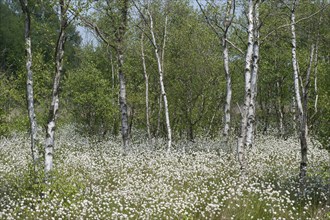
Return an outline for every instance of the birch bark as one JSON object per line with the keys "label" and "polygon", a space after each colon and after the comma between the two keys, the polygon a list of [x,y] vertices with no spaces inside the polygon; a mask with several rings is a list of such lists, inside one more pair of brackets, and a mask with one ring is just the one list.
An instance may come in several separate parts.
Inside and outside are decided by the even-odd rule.
{"label": "birch bark", "polygon": [[314,113],[315,115],[318,111],[318,81],[317,83],[318,77],[318,42],[317,40],[315,51],[314,68],[314,90],[315,94],[314,109]]}
{"label": "birch bark", "polygon": [[296,107],[297,107],[295,95],[295,91],[293,91],[291,106],[292,122],[293,120],[292,126],[294,134],[296,135],[298,134],[297,131],[297,116]]}
{"label": "birch bark", "polygon": [[[224,24],[224,30],[223,37],[222,41],[223,51],[224,69],[226,78],[226,99],[224,109],[224,125],[223,134],[224,142],[227,147],[228,143],[230,128],[230,124],[231,116],[230,112],[231,108],[232,90],[231,85],[231,76],[229,68],[229,57],[227,40],[229,27],[231,26],[232,21],[234,12],[231,12],[234,7],[235,3],[235,0],[234,1],[230,0],[227,1],[227,6],[225,19]],[[235,10],[234,8],[233,11]]]}
{"label": "birch bark", "polygon": [[276,83],[276,85],[278,94],[277,97],[278,112],[279,124],[278,123],[279,135],[281,137],[283,137],[284,133],[283,119],[284,117],[282,109],[281,94],[280,84],[278,80]]}
{"label": "birch bark", "polygon": [[163,106],[162,103],[163,101],[162,94],[160,94],[157,100],[158,100],[158,109],[157,124],[157,128],[156,133],[155,131],[157,137],[163,132],[161,128],[161,121],[162,121],[161,119]]}
{"label": "birch bark", "polygon": [[251,99],[251,71],[253,51],[253,26],[254,28],[253,19],[253,0],[249,0],[248,3],[248,44],[245,61],[245,89],[244,104],[242,112],[241,127],[240,136],[239,134],[237,150],[238,154],[238,159],[240,166],[241,173],[241,177],[244,179],[246,176],[247,163],[246,158],[246,146],[247,130],[248,112]]}
{"label": "birch bark", "polygon": [[307,69],[305,83],[304,87],[303,100],[303,125],[305,129],[305,135],[307,139],[308,131],[308,95],[310,83],[310,79],[311,71],[313,66],[314,56],[315,46],[316,45],[312,44],[310,52],[309,63],[309,65]]}
{"label": "birch bark", "polygon": [[126,91],[126,84],[125,77],[123,72],[124,56],[123,52],[121,48],[117,48],[118,67],[119,81],[120,85],[119,100],[121,116],[121,133],[122,135],[124,152],[126,153],[129,142],[129,135],[128,116],[127,108]]}
{"label": "birch bark", "polygon": [[36,171],[36,164],[39,155],[37,143],[38,143],[37,136],[37,124],[35,112],[34,107],[34,101],[33,78],[33,73],[31,69],[32,63],[32,59],[31,38],[30,34],[31,30],[31,23],[30,12],[28,4],[28,0],[20,0],[21,7],[24,15],[25,15],[25,40],[26,62],[27,77],[26,86],[26,93],[28,113],[29,120],[30,124],[31,146],[31,154],[33,163],[34,171]]}
{"label": "birch bark", "polygon": [[[53,164],[53,151],[55,144],[55,137],[56,119],[58,115],[59,105],[59,93],[60,79],[62,74],[63,68],[63,64],[64,46],[66,39],[65,34],[65,30],[68,24],[67,19],[67,6],[64,0],[59,0],[60,10],[60,32],[57,39],[55,55],[55,75],[53,81],[52,95],[52,99],[49,111],[48,122],[46,128],[45,152],[45,171],[46,175],[52,170]],[[47,175],[46,180],[47,182]]]}
{"label": "birch bark", "polygon": [[146,121],[147,131],[148,139],[152,138],[151,137],[150,129],[149,114],[149,77],[147,73],[146,63],[145,62],[144,45],[144,33],[142,33],[141,36],[141,55],[143,70],[145,82],[145,101],[146,107],[145,105],[146,111]]}
{"label": "birch bark", "polygon": [[305,114],[303,108],[302,101],[300,93],[299,76],[299,69],[297,59],[296,48],[297,48],[296,44],[295,19],[295,12],[297,1],[293,0],[291,11],[291,29],[292,57],[293,73],[294,81],[295,97],[298,109],[299,131],[299,136],[301,148],[301,153],[300,172],[299,176],[300,186],[300,191],[303,195],[304,194],[305,188],[307,168],[307,146],[306,133],[305,118]]}
{"label": "birch bark", "polygon": [[123,0],[122,5],[120,8],[120,13],[121,19],[116,36],[116,45],[118,65],[118,69],[119,81],[120,85],[119,100],[121,116],[121,131],[123,142],[123,149],[125,154],[126,154],[129,143],[129,136],[128,113],[127,109],[126,88],[126,83],[125,76],[123,71],[124,59],[124,37],[126,33],[127,28],[128,16],[128,12],[129,4],[128,0]]}
{"label": "birch bark", "polygon": [[315,45],[315,49],[314,64],[314,91],[315,95],[314,106],[314,113],[312,117],[310,118],[312,118],[317,114],[318,110],[318,51],[320,35],[320,24],[322,19],[321,15],[319,19],[319,20],[317,37]]}
{"label": "birch bark", "polygon": [[251,77],[251,97],[248,111],[247,132],[246,144],[248,148],[251,148],[253,143],[254,137],[255,115],[255,104],[257,93],[257,84],[258,74],[259,64],[258,66],[259,58],[259,30],[260,26],[259,17],[259,0],[257,0],[254,4],[254,15],[253,20],[254,24],[254,28],[253,35],[254,33],[253,54],[252,70]]}
{"label": "birch bark", "polygon": [[[195,0],[204,15],[208,24],[219,38],[221,40],[222,48],[223,60],[224,64],[223,64],[226,80],[226,95],[224,107],[224,113],[223,120],[224,124],[223,129],[223,133],[222,131],[224,145],[227,146],[229,137],[230,129],[231,113],[230,115],[231,108],[232,90],[231,81],[231,77],[229,65],[229,60],[228,43],[236,49],[238,49],[241,53],[241,50],[231,43],[228,38],[228,32],[233,20],[235,11],[235,0],[227,0],[227,3],[225,17],[222,25],[215,21],[215,24],[206,13],[203,8],[201,3],[197,0]],[[221,34],[218,29],[222,30],[222,36]],[[211,2],[205,1],[209,4]]]}
{"label": "birch bark", "polygon": [[163,46],[162,51],[159,51],[159,47],[156,41],[153,24],[153,19],[150,13],[150,11],[147,11],[150,21],[150,32],[152,39],[153,45],[155,49],[155,57],[156,55],[160,84],[161,94],[164,102],[165,116],[167,132],[168,146],[168,152],[170,152],[172,143],[172,134],[171,130],[169,112],[168,107],[168,103],[164,84],[163,75],[163,62],[162,58],[164,58],[164,53],[166,37],[167,15],[165,18],[165,24],[163,40]]}

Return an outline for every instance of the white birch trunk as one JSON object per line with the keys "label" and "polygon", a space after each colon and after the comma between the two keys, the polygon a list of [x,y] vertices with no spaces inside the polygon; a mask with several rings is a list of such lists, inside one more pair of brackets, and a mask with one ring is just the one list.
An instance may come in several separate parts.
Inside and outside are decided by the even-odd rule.
{"label": "white birch trunk", "polygon": [[319,32],[318,35],[315,47],[314,65],[314,90],[315,94],[314,107],[314,113],[312,117],[317,114],[318,110],[318,81],[317,83],[318,77],[318,48],[319,36]]}
{"label": "white birch trunk", "polygon": [[165,18],[165,25],[164,34],[163,51],[161,52],[159,51],[158,44],[157,44],[154,32],[153,24],[153,20],[151,15],[149,11],[148,11],[150,22],[150,31],[152,39],[153,44],[155,49],[155,54],[157,61],[158,70],[159,74],[160,85],[161,93],[164,102],[165,116],[167,132],[168,146],[168,151],[169,153],[171,148],[172,142],[172,136],[170,122],[168,106],[168,103],[165,88],[163,78],[163,63],[162,58],[164,53],[166,36],[167,16]]}
{"label": "white birch trunk", "polygon": [[162,94],[160,94],[158,98],[158,106],[159,106],[158,110],[158,114],[157,125],[156,136],[160,136],[159,135],[161,131],[161,118],[163,106],[162,105],[163,100],[162,98]]}
{"label": "white birch trunk", "polygon": [[65,41],[65,30],[67,26],[66,9],[65,10],[66,5],[64,0],[59,0],[60,8],[60,21],[61,25],[59,34],[56,46],[55,57],[55,74],[53,84],[52,95],[52,99],[51,103],[48,117],[48,121],[46,129],[45,152],[45,165],[46,181],[48,181],[47,177],[48,173],[52,170],[53,164],[53,151],[55,144],[55,137],[56,119],[58,114],[59,106],[59,89],[61,74],[62,74],[63,64],[64,47]]}
{"label": "white birch trunk", "polygon": [[127,108],[126,91],[126,84],[125,77],[123,71],[124,58],[123,53],[121,49],[119,49],[118,52],[118,70],[120,87],[119,96],[119,100],[121,116],[121,131],[123,142],[123,147],[124,153],[127,153],[127,149],[129,142],[129,135],[128,116]]}
{"label": "white birch trunk", "polygon": [[283,119],[284,115],[283,115],[281,99],[280,94],[280,83],[278,82],[276,82],[277,89],[278,93],[277,100],[278,109],[279,119],[279,136],[282,137],[284,133]]}
{"label": "white birch trunk", "polygon": [[223,40],[222,38],[223,54],[224,68],[226,79],[226,97],[224,109],[224,123],[223,136],[225,145],[227,146],[229,137],[230,127],[231,113],[230,115],[231,107],[232,92],[231,83],[231,77],[229,67],[229,57],[227,40],[227,36],[229,28],[231,24],[232,18],[229,17],[233,16],[231,13],[233,1],[232,0],[228,0],[227,2],[227,6],[225,19],[224,24],[225,25],[224,29]]}
{"label": "white birch trunk", "polygon": [[252,71],[251,76],[251,96],[249,108],[248,112],[247,131],[247,135],[246,144],[248,148],[251,148],[254,140],[254,136],[255,116],[255,105],[257,93],[257,85],[258,73],[259,65],[258,67],[259,57],[259,28],[260,24],[259,19],[259,2],[258,0],[255,2],[254,9],[254,34],[253,55]]}
{"label": "white birch trunk", "polygon": [[146,121],[147,131],[148,139],[151,139],[150,125],[149,116],[149,77],[147,73],[146,65],[145,61],[144,46],[144,33],[142,33],[141,38],[141,54],[143,70],[145,82],[145,101],[146,107],[145,105],[146,111]]}
{"label": "white birch trunk", "polygon": [[296,109],[297,105],[296,104],[295,92],[293,91],[292,101],[291,105],[291,109],[293,124],[292,123],[293,128],[292,126],[294,134],[295,135],[297,135],[297,120],[296,115],[297,117]]}
{"label": "white birch trunk", "polygon": [[120,8],[121,16],[121,23],[118,29],[118,33],[116,41],[117,45],[117,50],[118,70],[120,87],[119,96],[119,100],[121,116],[121,131],[123,142],[123,146],[124,154],[126,154],[129,143],[129,135],[128,114],[127,110],[126,89],[126,85],[125,76],[123,71],[124,59],[124,51],[123,46],[124,42],[124,36],[126,32],[127,26],[128,12],[129,4],[128,0],[123,0],[123,5],[121,9]]}
{"label": "white birch trunk", "polygon": [[295,18],[296,0],[293,0],[293,2],[291,10],[291,28],[292,40],[291,38],[292,46],[292,61],[293,67],[294,85],[296,100],[298,109],[299,129],[300,133],[299,136],[301,148],[301,153],[300,172],[299,176],[300,186],[300,190],[301,194],[304,194],[305,190],[306,177],[307,169],[307,151],[306,128],[304,118],[304,114],[300,92],[299,77],[299,69],[297,60],[296,49],[297,48],[296,43],[295,20]]}
{"label": "white birch trunk", "polygon": [[243,180],[246,175],[247,162],[246,159],[246,138],[247,130],[248,112],[251,99],[251,71],[253,51],[253,1],[249,0],[248,3],[248,46],[246,54],[245,65],[245,88],[244,105],[242,110],[241,129],[240,135],[238,139],[238,144],[237,148],[238,156],[238,160],[240,164],[241,176]]}
{"label": "white birch trunk", "polygon": [[26,62],[27,77],[26,86],[26,94],[28,113],[29,120],[30,124],[31,146],[31,153],[33,164],[34,172],[37,169],[36,164],[38,160],[39,154],[37,143],[37,124],[34,107],[33,77],[33,73],[31,69],[32,63],[32,56],[31,43],[30,28],[31,22],[30,13],[28,5],[28,0],[20,0],[21,7],[24,15],[25,15],[25,40]]}
{"label": "white birch trunk", "polygon": [[293,74],[294,80],[295,98],[296,104],[298,108],[299,114],[299,120],[301,120],[302,113],[303,111],[300,93],[299,74],[299,69],[297,60],[296,49],[296,41],[295,22],[295,16],[294,9],[295,11],[296,0],[293,0],[293,4],[291,14],[291,31],[292,37],[291,41],[292,45],[292,54]]}
{"label": "white birch trunk", "polygon": [[303,121],[305,129],[305,135],[307,138],[308,134],[308,95],[310,83],[310,79],[311,71],[313,66],[314,56],[315,46],[316,45],[312,44],[310,52],[309,65],[306,73],[306,77],[304,90],[303,97]]}

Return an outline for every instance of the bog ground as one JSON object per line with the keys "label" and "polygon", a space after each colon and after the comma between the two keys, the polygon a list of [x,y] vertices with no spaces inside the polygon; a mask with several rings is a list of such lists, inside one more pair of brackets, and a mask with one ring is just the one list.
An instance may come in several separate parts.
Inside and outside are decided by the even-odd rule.
{"label": "bog ground", "polygon": [[0,219],[330,219],[329,194],[329,153],[319,149],[316,143],[310,143],[309,153],[308,184],[307,194],[304,199],[298,196],[298,179],[300,155],[298,140],[294,139],[282,140],[269,136],[258,137],[254,148],[249,151],[248,179],[243,182],[239,181],[239,167],[234,154],[226,149],[222,149],[217,153],[221,140],[198,140],[194,143],[188,142],[177,142],[172,153],[166,154],[166,141],[157,140],[148,144],[141,140],[134,140],[130,152],[125,156],[121,155],[121,140],[111,140],[95,143],[75,133],[74,128],[69,126],[58,131],[55,156],[55,168],[51,193],[44,193],[44,198],[39,197],[45,189],[42,184],[34,184],[29,175],[30,149],[28,137],[23,134],[16,134],[9,138],[1,138],[0,144]]}

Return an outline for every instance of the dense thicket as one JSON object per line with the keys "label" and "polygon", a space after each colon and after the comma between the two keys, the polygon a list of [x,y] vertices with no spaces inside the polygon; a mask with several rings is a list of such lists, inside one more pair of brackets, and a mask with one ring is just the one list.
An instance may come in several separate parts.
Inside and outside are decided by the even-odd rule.
{"label": "dense thicket", "polygon": [[[193,140],[198,136],[218,137],[223,127],[224,105],[226,94],[226,79],[223,67],[222,42],[210,26],[195,1],[182,0],[180,1],[152,1],[149,8],[154,18],[156,38],[161,45],[164,28],[164,16],[168,16],[166,43],[163,66],[165,85],[174,140],[185,139]],[[63,81],[61,88],[60,124],[75,122],[82,133],[100,138],[120,134],[120,112],[118,106],[118,94],[119,84],[116,50],[101,40],[95,45],[87,43],[81,44],[81,38],[76,30],[78,22],[68,26]],[[273,133],[284,139],[296,134],[296,123],[293,99],[294,98],[291,56],[290,13],[287,1],[264,1],[260,6],[260,65],[258,82],[256,112],[256,133]],[[329,149],[330,125],[329,78],[330,60],[330,33],[328,27],[330,20],[330,7],[324,6],[324,1],[300,1],[296,11],[297,53],[301,76],[304,82],[309,63],[309,55],[313,44],[315,48],[315,53],[309,86],[308,119],[309,134],[321,140],[324,146]],[[28,122],[26,111],[25,91],[24,34],[22,13],[16,1],[0,1],[0,84],[0,135],[6,135],[17,129],[26,130]],[[53,61],[57,33],[59,29],[59,20],[50,4],[31,4],[32,22],[31,31],[36,112],[40,125],[45,125],[50,97],[54,65]],[[128,26],[123,47],[125,58],[123,69],[126,79],[128,118],[130,135],[147,135],[145,99],[145,81],[141,51],[141,35],[146,31],[137,6],[138,1],[130,1]],[[232,42],[229,46],[229,65],[232,76],[232,108],[231,135],[236,136],[239,132],[240,109],[243,103],[244,89],[244,55],[239,50],[246,52],[246,8],[245,1],[236,1],[236,14],[227,38]],[[153,47],[148,36],[145,32],[144,43],[146,70],[149,77],[149,87],[150,129],[152,137],[166,137],[166,129],[164,107],[160,91],[158,69]],[[112,25],[119,21],[116,15],[111,22],[106,16],[92,10],[85,18],[95,23],[103,32],[116,33]],[[219,3],[219,8],[205,7],[210,19],[217,19],[221,22],[225,14],[226,4]],[[115,39],[110,35],[108,39]]]}

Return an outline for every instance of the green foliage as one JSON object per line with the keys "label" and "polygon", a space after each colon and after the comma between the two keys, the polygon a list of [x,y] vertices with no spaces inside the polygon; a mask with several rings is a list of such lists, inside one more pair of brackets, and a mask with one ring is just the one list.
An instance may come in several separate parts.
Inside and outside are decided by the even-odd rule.
{"label": "green foliage", "polygon": [[27,131],[28,120],[26,110],[24,109],[25,101],[24,97],[25,93],[20,93],[19,86],[18,82],[14,76],[9,77],[4,73],[0,72],[0,83],[1,87],[0,94],[0,125],[1,135],[7,135],[15,131]]}
{"label": "green foliage", "polygon": [[[24,18],[18,1],[0,1],[0,60],[1,82],[0,101],[1,115],[0,134],[7,134],[13,131],[17,130],[28,131],[28,121],[26,107],[26,74],[24,46]],[[45,124],[48,113],[48,109],[52,86],[52,78],[54,71],[54,57],[55,45],[58,32],[58,18],[52,6],[47,3],[35,3],[29,0],[31,15],[31,28],[32,50],[33,61],[32,66],[34,81],[34,90],[35,106],[38,124],[41,125]],[[64,70],[69,70],[80,65],[76,52],[81,40],[73,25],[68,28],[65,57],[65,65]]]}
{"label": "green foliage", "polygon": [[[320,46],[320,55],[318,69],[318,95],[317,113],[315,107],[314,109],[316,95],[315,90],[313,85],[311,93],[311,103],[310,116],[313,134],[316,134],[317,137],[321,142],[324,148],[330,151],[330,125],[329,127],[330,121],[330,93],[329,66],[330,64],[328,55],[328,51],[325,46]],[[330,44],[330,36],[328,35],[324,40],[326,44]]]}
{"label": "green foliage", "polygon": [[3,70],[9,71],[6,73],[11,73],[11,71],[16,71],[20,67],[21,63],[20,63],[24,58],[24,39],[23,18],[18,17],[15,12],[10,9],[9,5],[0,0],[0,60],[0,70],[5,71]]}
{"label": "green foliage", "polygon": [[69,104],[73,119],[77,124],[81,124],[81,131],[89,135],[105,135],[112,128],[111,123],[115,115],[117,106],[113,103],[117,103],[112,96],[113,93],[111,89],[111,85],[109,81],[103,77],[101,71],[96,68],[94,63],[88,61],[81,66],[83,67],[68,73],[68,78],[65,83],[64,88],[66,98],[69,100]]}
{"label": "green foliage", "polygon": [[[208,25],[202,12],[191,5],[191,0],[165,2],[157,0],[150,3],[149,9],[153,17],[155,34],[161,50],[166,14],[168,21],[164,65],[164,79],[169,105],[169,110],[174,139],[179,138],[193,139],[201,135],[218,136],[222,126],[223,107],[225,95],[225,78],[223,72],[221,37],[221,29],[218,37]],[[117,102],[118,80],[116,51],[108,45],[100,43],[95,46],[87,46],[79,48],[81,41],[74,22],[68,27],[64,59],[64,67],[60,95],[61,102],[59,124],[72,121],[83,124],[81,131],[93,135],[101,135],[111,130],[116,134],[120,123]],[[291,111],[293,92],[291,53],[291,35],[287,19],[290,12],[284,3],[276,1],[264,1],[260,7],[261,29],[260,68],[258,82],[257,113],[256,118],[258,125],[257,129],[272,128],[279,128],[279,110],[283,111],[285,136],[295,135],[293,115]],[[308,59],[311,45],[317,42],[319,50],[318,77],[318,92],[314,87],[314,68],[312,72],[309,93],[308,114],[309,118],[310,134],[320,140],[325,148],[330,149],[329,142],[330,131],[328,127],[330,110],[329,101],[329,89],[330,85],[328,80],[330,35],[327,26],[329,19],[329,7],[314,14],[321,6],[320,0],[312,3],[304,1],[299,3],[296,13],[297,20],[313,15],[297,23],[297,52],[301,78],[305,82],[306,71],[309,63]],[[26,130],[27,126],[25,92],[26,88],[24,52],[23,25],[24,20],[18,1],[1,1],[0,30],[1,84],[0,98],[1,118],[0,133],[5,134],[16,128]],[[141,57],[140,39],[142,30],[146,34],[144,43],[149,84],[149,99],[151,132],[162,137],[166,133],[164,112],[160,111],[160,99],[159,76],[153,47],[150,43],[150,36],[148,25],[144,26],[140,15],[135,14],[129,18],[123,46],[125,53],[124,73],[127,81],[127,99],[130,112],[129,120],[135,130],[146,130],[145,109],[145,91]],[[54,73],[54,54],[59,25],[59,21],[54,9],[55,2],[42,2],[29,0],[32,17],[31,36],[32,42],[34,82],[36,112],[39,125],[44,125],[46,121],[52,86],[52,77]],[[230,41],[244,52],[242,54],[229,43],[230,68],[233,92],[231,125],[238,131],[240,116],[238,107],[242,102],[244,94],[244,53],[246,46],[246,17],[238,9],[228,36]],[[98,10],[90,14],[89,19],[98,25],[110,43],[114,43],[118,29],[121,24],[120,11],[123,1],[114,1],[105,6],[102,1],[93,3]],[[217,20],[218,25],[222,26],[225,6],[224,1],[218,4],[205,4],[205,13],[212,19]],[[237,8],[246,8],[246,1],[237,1]],[[317,93],[319,98],[317,113],[314,108]],[[84,14],[84,8],[79,8],[78,12]]]}

